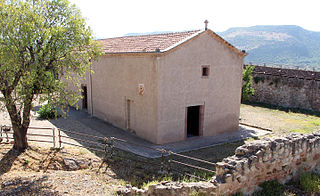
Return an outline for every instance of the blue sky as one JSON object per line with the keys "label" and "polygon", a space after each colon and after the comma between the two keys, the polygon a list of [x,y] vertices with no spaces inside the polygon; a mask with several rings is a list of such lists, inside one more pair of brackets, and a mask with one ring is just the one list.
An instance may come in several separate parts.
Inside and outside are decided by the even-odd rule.
{"label": "blue sky", "polygon": [[80,9],[88,24],[93,30],[95,37],[103,38],[121,36],[128,33],[136,33],[160,31],[180,31],[204,28],[203,20],[207,19],[209,22],[209,28],[217,32],[224,31],[231,27],[244,27],[258,25],[297,25],[309,30],[320,31],[320,0],[220,0],[131,0],[69,0]]}

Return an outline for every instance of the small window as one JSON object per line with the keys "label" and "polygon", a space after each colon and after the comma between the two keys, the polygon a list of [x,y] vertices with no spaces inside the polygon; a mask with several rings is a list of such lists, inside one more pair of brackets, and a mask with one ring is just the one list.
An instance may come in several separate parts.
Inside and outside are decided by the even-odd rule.
{"label": "small window", "polygon": [[202,77],[208,77],[209,75],[209,70],[210,72],[209,66],[202,66]]}

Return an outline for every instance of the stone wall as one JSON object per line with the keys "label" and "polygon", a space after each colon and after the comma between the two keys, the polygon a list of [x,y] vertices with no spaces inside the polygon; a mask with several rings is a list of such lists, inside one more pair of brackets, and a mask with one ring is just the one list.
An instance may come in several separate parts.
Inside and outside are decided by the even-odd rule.
{"label": "stone wall", "polygon": [[138,195],[145,196],[151,196],[149,195],[156,196],[188,196],[192,194],[197,193],[204,195],[216,195],[217,189],[216,191],[216,187],[213,183],[207,182],[194,182],[190,183],[170,182],[163,182],[159,184],[150,185],[148,188],[140,189],[127,185],[126,187],[122,187],[118,192],[119,195],[134,196]]}
{"label": "stone wall", "polygon": [[320,131],[310,134],[292,134],[285,137],[260,140],[254,141],[239,147],[235,150],[235,155],[224,159],[222,162],[217,163],[217,173],[214,182],[217,187],[217,191],[218,195],[229,195],[238,192],[249,194],[258,188],[259,184],[265,181],[277,179],[280,183],[284,183],[294,178],[298,177],[301,172],[310,171],[315,171],[318,173],[320,162]]}
{"label": "stone wall", "polygon": [[193,192],[202,193],[205,195],[231,195],[238,192],[242,192],[246,194],[251,194],[257,189],[259,184],[265,181],[277,179],[281,184],[299,176],[302,172],[309,171],[314,171],[319,173],[320,165],[320,131],[310,134],[292,134],[285,137],[277,138],[266,138],[262,140],[257,140],[241,146],[236,149],[235,155],[224,159],[223,161],[217,163],[216,172],[216,176],[209,182],[186,183],[170,182],[164,182],[160,184],[152,185],[147,189],[140,189],[129,187],[124,188],[119,191],[119,194],[128,195],[189,195]]}
{"label": "stone wall", "polygon": [[279,106],[304,109],[316,111],[320,111],[320,72],[297,70],[266,67],[260,66],[256,66],[253,72],[254,81],[253,82],[253,87],[255,90],[255,94],[250,98],[250,102],[251,101],[270,104]]}

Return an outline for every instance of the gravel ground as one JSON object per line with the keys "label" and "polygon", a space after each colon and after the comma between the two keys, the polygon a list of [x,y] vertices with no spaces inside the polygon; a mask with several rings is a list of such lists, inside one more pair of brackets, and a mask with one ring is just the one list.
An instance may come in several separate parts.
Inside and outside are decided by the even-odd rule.
{"label": "gravel ground", "polygon": [[[12,145],[8,144],[0,144],[0,195],[85,195],[114,195],[119,186],[119,181],[117,178],[115,173],[109,168],[100,168],[102,161],[101,159],[89,151],[84,150],[80,150],[76,148],[65,148],[59,151],[53,150],[47,147],[31,144],[29,148],[23,153],[20,154],[12,150],[11,151]],[[81,166],[72,167],[64,161],[70,159],[78,163],[85,163]]]}

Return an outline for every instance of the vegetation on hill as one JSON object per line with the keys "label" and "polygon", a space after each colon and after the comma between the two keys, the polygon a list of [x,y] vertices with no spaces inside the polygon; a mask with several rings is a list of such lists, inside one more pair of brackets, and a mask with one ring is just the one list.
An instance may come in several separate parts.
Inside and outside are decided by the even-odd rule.
{"label": "vegetation on hill", "polygon": [[293,68],[297,66],[300,68],[316,69],[320,70],[320,32],[315,32],[306,30],[298,26],[290,25],[283,25],[281,26],[259,26],[235,28],[231,28],[226,31],[219,33],[222,37],[235,46],[240,49],[246,50],[249,54],[245,59],[245,63],[261,64],[266,63],[267,65],[274,64]]}

